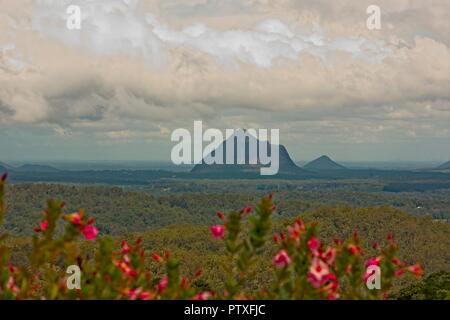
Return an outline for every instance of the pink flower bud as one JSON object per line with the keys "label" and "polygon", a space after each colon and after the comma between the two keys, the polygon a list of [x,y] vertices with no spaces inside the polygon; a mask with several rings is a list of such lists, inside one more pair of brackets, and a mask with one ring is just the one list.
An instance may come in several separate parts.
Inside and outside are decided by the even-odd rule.
{"label": "pink flower bud", "polygon": [[83,234],[87,241],[88,240],[95,240],[98,234],[98,229],[95,227],[91,225],[87,225],[89,226],[84,227],[82,231]]}
{"label": "pink flower bud", "polygon": [[168,284],[168,277],[166,276],[164,276],[160,281],[157,286],[158,289],[161,294],[164,291]]}
{"label": "pink flower bud", "polygon": [[309,249],[313,252],[317,251],[319,244],[319,243],[318,239],[313,236],[313,238],[312,236],[308,242],[308,245]]}
{"label": "pink flower bud", "polygon": [[193,299],[196,300],[208,300],[214,295],[210,292],[204,291],[206,292],[201,292],[197,294],[197,296]]}
{"label": "pink flower bud", "polygon": [[393,241],[393,236],[392,232],[389,232],[387,236],[387,240],[389,241]]}
{"label": "pink flower bud", "polygon": [[224,214],[220,211],[219,212],[218,210],[217,215],[219,218],[219,219],[224,220],[225,218]]}
{"label": "pink flower bud", "polygon": [[273,235],[273,239],[275,243],[278,243],[279,242],[279,238],[277,234],[276,233]]}
{"label": "pink flower bud", "polygon": [[214,238],[219,239],[224,237],[224,233],[225,229],[224,226],[220,225],[214,225],[216,226],[212,226],[210,229],[212,233]]}
{"label": "pink flower bud", "polygon": [[40,228],[43,232],[44,231],[48,228],[49,222],[46,220],[40,223]]}
{"label": "pink flower bud", "polygon": [[159,255],[155,253],[152,253],[152,259],[158,262],[162,261],[162,257]]}

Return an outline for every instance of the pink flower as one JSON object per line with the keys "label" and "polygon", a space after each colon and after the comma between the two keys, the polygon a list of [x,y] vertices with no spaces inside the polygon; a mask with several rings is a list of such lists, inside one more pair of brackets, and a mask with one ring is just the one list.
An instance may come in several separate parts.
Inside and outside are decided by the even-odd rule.
{"label": "pink flower", "polygon": [[216,225],[211,227],[211,231],[213,235],[213,237],[217,239],[222,238],[224,237],[224,233],[225,229],[224,226],[220,225]]}
{"label": "pink flower", "polygon": [[84,216],[84,213],[81,209],[80,212],[74,213],[66,216],[66,219],[72,223],[73,225],[77,225],[77,226],[81,224],[83,216]]}
{"label": "pink flower", "polygon": [[143,291],[140,295],[140,300],[146,300],[151,299],[153,295],[151,295],[153,294],[147,291]]}
{"label": "pink flower", "polygon": [[158,262],[161,262],[162,261],[162,257],[159,255],[155,253],[152,253],[152,259]]}
{"label": "pink flower", "polygon": [[19,287],[17,286],[15,281],[13,277],[11,275],[8,279],[6,287],[14,294],[17,295],[20,291]]}
{"label": "pink flower", "polygon": [[305,230],[305,224],[303,220],[301,219],[297,219],[295,223],[295,225],[297,225],[300,230]]}
{"label": "pink flower", "polygon": [[399,266],[403,265],[402,261],[397,257],[393,257],[395,258],[391,258],[393,259],[391,260],[393,264]]}
{"label": "pink flower", "polygon": [[415,275],[417,277],[415,278],[420,278],[422,276],[423,272],[423,268],[419,264],[415,264],[415,265],[408,267],[408,271],[409,271]]}
{"label": "pink flower", "polygon": [[139,289],[132,289],[128,290],[128,296],[131,300],[135,300],[140,293],[141,291],[140,287]]}
{"label": "pink flower", "polygon": [[274,232],[273,239],[275,243],[278,243],[279,242],[279,238],[277,234],[275,233]]}
{"label": "pink flower", "polygon": [[296,223],[292,226],[288,226],[287,229],[289,234],[291,238],[291,239],[296,240],[300,238],[300,226]]}
{"label": "pink flower", "polygon": [[333,265],[335,260],[336,254],[336,250],[335,248],[331,248],[329,247],[323,254],[322,256],[324,260],[325,260],[328,265]]}
{"label": "pink flower", "polygon": [[379,266],[381,259],[381,257],[374,257],[376,258],[372,258],[367,261],[365,267],[366,265],[366,268],[370,266]]}
{"label": "pink flower", "polygon": [[166,276],[164,276],[160,281],[157,287],[158,287],[159,292],[162,293],[164,291],[168,284],[168,277]]}
{"label": "pink flower", "polygon": [[351,244],[348,247],[348,249],[352,255],[355,255],[361,252],[361,248],[358,246]]}
{"label": "pink flower", "polygon": [[319,243],[318,239],[313,236],[313,238],[312,236],[308,242],[308,245],[309,249],[313,252],[317,251],[319,244]]}
{"label": "pink flower", "polygon": [[249,206],[245,207],[245,208],[241,210],[241,213],[245,214],[249,214],[253,211],[253,207],[252,206]]}
{"label": "pink flower", "polygon": [[308,277],[308,281],[316,288],[319,288],[323,283],[323,282],[327,281],[327,277],[330,273],[328,265],[320,259],[318,258],[314,258],[311,265],[309,269]]}
{"label": "pink flower", "polygon": [[290,264],[291,262],[291,260],[288,254],[285,250],[281,250],[273,259],[273,262],[277,267],[282,268]]}
{"label": "pink flower", "polygon": [[121,262],[115,262],[115,264],[122,272],[123,273],[129,276],[133,277],[137,276],[137,272],[131,268],[127,262],[123,261]]}
{"label": "pink flower", "polygon": [[146,291],[142,291],[141,287],[136,289],[132,289],[128,290],[127,294],[130,299],[133,300],[139,299],[140,300],[147,300],[153,298],[154,295],[150,292]]}
{"label": "pink flower", "polygon": [[48,228],[49,222],[46,220],[40,223],[40,228],[43,232],[44,231]]}
{"label": "pink flower", "polygon": [[125,240],[122,240],[121,245],[121,252],[122,254],[126,254],[130,252],[131,248],[130,248]]}
{"label": "pink flower", "polygon": [[403,275],[406,271],[405,269],[399,269],[395,271],[395,277],[399,277]]}
{"label": "pink flower", "polygon": [[84,228],[83,228],[82,232],[84,236],[87,240],[95,240],[99,232],[97,228],[91,225],[89,225]]}
{"label": "pink flower", "polygon": [[391,232],[389,232],[387,236],[387,240],[389,241],[393,241],[393,233]]}
{"label": "pink flower", "polygon": [[201,292],[197,294],[197,296],[193,299],[196,300],[208,300],[213,296],[211,292],[205,291],[206,292]]}

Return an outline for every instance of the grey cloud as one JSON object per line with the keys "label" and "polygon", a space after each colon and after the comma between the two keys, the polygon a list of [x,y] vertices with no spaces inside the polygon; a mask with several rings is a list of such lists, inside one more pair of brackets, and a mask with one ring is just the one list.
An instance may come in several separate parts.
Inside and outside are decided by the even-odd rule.
{"label": "grey cloud", "polygon": [[[175,127],[189,127],[193,120],[203,120],[211,127],[255,126],[280,128],[287,138],[302,137],[314,141],[349,141],[374,143],[386,139],[415,139],[448,136],[450,67],[448,43],[443,38],[450,33],[442,21],[442,14],[417,2],[380,2],[382,8],[386,7],[386,29],[375,34],[364,29],[365,11],[359,12],[367,2],[279,1],[220,2],[201,0],[178,10],[178,15],[187,20],[172,26],[170,16],[176,15],[178,1],[160,2],[152,18],[147,22],[144,9],[128,13],[125,1],[104,1],[98,20],[89,25],[81,38],[67,37],[67,31],[55,27],[64,22],[60,10],[41,11],[32,28],[10,28],[7,33],[0,33],[0,45],[15,42],[15,49],[7,52],[7,59],[19,58],[29,63],[21,72],[1,67],[2,55],[0,59],[0,123],[11,125],[48,126],[60,133],[86,132],[102,142],[146,141],[162,138]],[[119,22],[121,30],[113,29],[98,33],[112,22]],[[202,17],[211,11],[221,12],[222,17]],[[136,7],[149,5],[152,1],[131,3]],[[311,17],[296,24],[307,12],[311,12]],[[200,7],[204,9],[191,16],[190,11]],[[245,5],[245,11],[233,10]],[[224,5],[228,8],[223,12],[218,9]],[[393,30],[387,27],[388,22],[393,24]],[[235,18],[239,13],[242,21]]]}

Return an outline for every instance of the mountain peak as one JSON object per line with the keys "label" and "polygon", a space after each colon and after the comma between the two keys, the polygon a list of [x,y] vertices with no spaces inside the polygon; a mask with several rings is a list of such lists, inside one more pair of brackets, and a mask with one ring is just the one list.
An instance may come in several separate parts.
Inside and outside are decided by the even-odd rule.
{"label": "mountain peak", "polygon": [[329,156],[325,155],[323,155],[318,158],[308,163],[304,166],[305,169],[314,170],[342,170],[346,169],[345,167],[339,164],[332,160]]}
{"label": "mountain peak", "polygon": [[[245,159],[244,164],[238,164],[237,157],[237,135],[236,133],[224,140],[221,145],[207,156],[203,158],[202,162],[194,167],[190,172],[197,173],[219,174],[230,173],[253,173],[260,172],[261,167],[267,167],[267,165],[262,165],[259,156],[260,140],[245,129],[240,129],[246,134],[245,143]],[[286,148],[282,144],[278,145],[279,155],[279,173],[288,174],[296,174],[304,172],[304,170],[295,165]],[[233,164],[206,164],[205,160],[208,160],[219,151],[223,158],[223,163],[225,163],[228,142],[234,147],[233,158]],[[256,146],[256,155],[252,154],[257,160],[257,164],[250,164],[249,161],[252,151],[250,147],[252,143]],[[266,140],[267,146],[267,150],[270,155],[272,148],[272,144]]]}

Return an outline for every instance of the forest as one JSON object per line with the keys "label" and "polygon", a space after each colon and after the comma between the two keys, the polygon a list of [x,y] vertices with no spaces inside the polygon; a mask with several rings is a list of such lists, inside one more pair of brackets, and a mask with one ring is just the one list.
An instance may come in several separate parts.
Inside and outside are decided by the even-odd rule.
{"label": "forest", "polygon": [[[450,272],[450,226],[447,221],[449,205],[446,191],[436,191],[401,193],[382,192],[383,184],[376,181],[349,180],[344,183],[333,181],[273,181],[269,183],[230,180],[226,181],[202,180],[193,185],[191,181],[169,180],[146,187],[132,187],[30,183],[11,184],[6,187],[5,198],[5,210],[8,214],[0,233],[7,233],[6,246],[11,249],[11,261],[16,265],[28,267],[27,257],[31,254],[33,245],[30,237],[37,235],[33,227],[42,217],[47,199],[64,200],[64,211],[75,212],[81,208],[94,218],[99,237],[109,237],[117,244],[124,240],[131,243],[136,239],[142,239],[142,248],[150,252],[169,252],[180,260],[180,273],[193,274],[202,269],[202,278],[195,280],[195,286],[206,291],[216,291],[227,280],[223,268],[229,264],[225,249],[211,236],[209,227],[217,222],[217,209],[225,212],[247,207],[257,202],[267,194],[272,194],[277,207],[272,216],[273,222],[270,233],[277,232],[286,228],[298,219],[317,225],[324,243],[332,244],[334,239],[350,239],[356,230],[361,238],[361,250],[368,256],[376,253],[372,243],[386,244],[386,234],[392,234],[398,246],[398,258],[408,264],[420,263],[423,268],[425,277],[435,277],[435,273]],[[245,284],[246,291],[255,292],[271,279],[271,257],[277,252],[265,245],[256,259],[257,276]],[[399,299],[426,298],[430,295],[416,293],[428,284],[409,278],[396,280],[393,289]],[[95,251],[90,242],[80,242],[81,247],[89,258],[95,257]],[[55,234],[60,235],[64,233],[64,225],[61,221],[55,224]],[[437,279],[442,282],[444,292],[439,297],[445,294],[446,278],[441,276]],[[437,280],[432,278],[434,287]]]}

